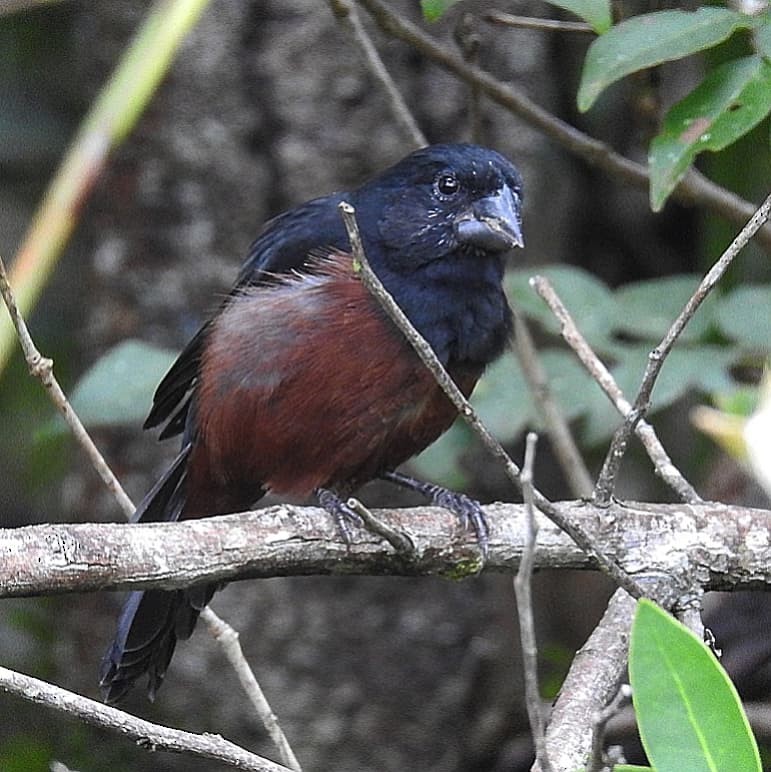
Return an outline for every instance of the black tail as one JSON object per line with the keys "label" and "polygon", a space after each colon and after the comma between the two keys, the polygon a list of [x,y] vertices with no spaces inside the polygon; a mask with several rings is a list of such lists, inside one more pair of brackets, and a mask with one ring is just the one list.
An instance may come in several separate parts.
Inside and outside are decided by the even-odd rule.
{"label": "black tail", "polygon": [[[148,694],[151,700],[161,684],[178,639],[186,639],[191,635],[201,610],[206,606],[217,588],[214,584],[173,591],[152,590],[131,592],[119,617],[116,636],[102,660],[100,671],[100,684],[105,702],[114,703],[120,700],[143,674],[148,674]],[[185,502],[186,463],[191,447],[187,443],[170,467],[137,508],[134,518],[134,522],[170,521],[177,520],[182,512]]]}

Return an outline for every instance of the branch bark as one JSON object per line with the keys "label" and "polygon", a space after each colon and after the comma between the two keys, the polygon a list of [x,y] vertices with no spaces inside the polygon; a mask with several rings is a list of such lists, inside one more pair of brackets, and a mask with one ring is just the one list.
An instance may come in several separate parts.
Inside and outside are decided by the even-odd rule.
{"label": "branch bark", "polygon": [[[47,524],[0,530],[0,597],[156,587],[168,590],[198,583],[273,576],[331,574],[440,575],[456,578],[474,574],[478,568],[478,545],[444,508],[426,507],[375,511],[378,518],[407,533],[416,547],[412,555],[397,554],[389,543],[364,530],[356,531],[349,547],[339,540],[334,520],[323,510],[282,505],[251,512],[172,523],[126,524]],[[603,509],[581,501],[557,504],[596,538],[606,552],[643,585],[647,593],[669,608],[696,589],[732,589],[771,586],[771,511],[729,506],[717,503],[687,504],[614,503]],[[484,507],[490,526],[490,549],[485,571],[516,572],[526,543],[523,504],[494,504]],[[537,514],[539,531],[534,567],[596,569],[597,565],[546,517]]]}

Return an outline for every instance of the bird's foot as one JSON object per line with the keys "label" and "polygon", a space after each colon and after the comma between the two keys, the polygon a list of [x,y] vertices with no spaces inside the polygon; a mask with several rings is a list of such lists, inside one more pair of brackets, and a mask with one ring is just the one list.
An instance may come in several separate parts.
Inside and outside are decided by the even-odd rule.
{"label": "bird's foot", "polygon": [[411,554],[415,551],[414,545],[408,536],[375,517],[370,511],[355,498],[351,498],[345,501],[335,492],[329,489],[319,488],[315,493],[323,508],[334,517],[342,537],[346,544],[352,544],[352,533],[351,526],[362,527],[388,541],[398,553]]}
{"label": "bird's foot", "polygon": [[453,512],[461,521],[464,527],[473,531],[476,536],[483,562],[487,560],[489,548],[489,529],[485,515],[479,502],[463,493],[456,492],[435,484],[425,482],[394,471],[382,474],[382,478],[405,488],[419,493],[427,498],[434,504]]}
{"label": "bird's foot", "polygon": [[315,494],[322,508],[328,512],[334,519],[343,540],[349,546],[353,539],[352,527],[359,527],[363,526],[362,518],[335,492],[329,489],[320,487],[315,490]]}

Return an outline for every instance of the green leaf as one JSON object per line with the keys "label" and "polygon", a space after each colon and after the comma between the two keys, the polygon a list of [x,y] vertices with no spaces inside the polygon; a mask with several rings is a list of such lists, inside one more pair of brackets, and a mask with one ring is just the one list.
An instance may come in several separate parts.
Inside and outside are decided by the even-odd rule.
{"label": "green leaf", "polygon": [[771,351],[771,285],[756,285],[738,288],[725,297],[719,299],[715,317],[717,325],[726,336],[735,340],[746,348],[758,349],[763,352]]}
{"label": "green leaf", "polygon": [[652,210],[659,211],[696,156],[701,151],[718,151],[731,144],[748,132],[771,111],[771,64],[757,55],[726,62],[718,67],[692,92],[669,110],[665,118],[662,132],[652,141],[649,154],[649,163],[651,179],[650,195]]}
{"label": "green leaf", "polygon": [[546,0],[551,4],[568,11],[574,14],[591,25],[595,32],[599,34],[605,33],[610,27],[612,23],[611,9],[609,0]]}
{"label": "green leaf", "polygon": [[615,765],[613,768],[613,772],[654,772],[653,768],[642,766],[621,764],[623,765]]}
{"label": "green leaf", "polygon": [[[702,345],[690,347],[675,347],[665,361],[655,385],[652,397],[651,407],[653,411],[664,409],[693,389],[697,389],[709,393],[728,390],[732,387],[733,383],[728,374],[728,369],[736,357],[736,352],[724,346],[710,345]],[[649,351],[647,347],[633,347],[629,346],[623,360],[611,371],[630,402],[635,397],[647,365]]]}
{"label": "green leaf", "polygon": [[505,280],[506,291],[513,305],[527,317],[537,320],[548,332],[559,334],[559,324],[550,310],[529,284],[529,279],[537,273],[549,279],[579,328],[590,344],[599,350],[604,350],[608,343],[612,325],[617,315],[616,301],[612,292],[598,279],[583,269],[565,265],[520,269],[509,272]]}
{"label": "green leaf", "polygon": [[703,7],[693,11],[669,10],[640,15],[621,22],[592,43],[587,53],[578,94],[578,108],[583,112],[589,109],[601,92],[614,82],[631,73],[671,60],[681,58],[718,44],[730,36],[735,30],[754,26],[757,22],[750,17],[725,8]]}
{"label": "green leaf", "polygon": [[128,340],[110,350],[93,365],[78,382],[71,396],[71,403],[83,423],[89,427],[109,425],[135,425],[141,423],[147,412],[156,386],[175,359],[177,353],[154,347],[137,340]]}
{"label": "green leaf", "polygon": [[424,19],[430,22],[434,22],[440,19],[448,9],[460,0],[421,0],[421,7]]}
{"label": "green leaf", "polygon": [[[615,328],[639,339],[646,339],[659,343],[700,282],[702,277],[695,275],[678,275],[631,283],[620,288],[615,292],[616,302],[619,312]],[[714,324],[716,297],[710,294],[705,300],[683,331],[679,339],[686,342],[704,339]]]}
{"label": "green leaf", "polygon": [[715,657],[700,639],[651,601],[640,600],[631,632],[629,670],[640,734],[648,759],[656,770],[686,772],[761,772],[760,755],[735,688]]}

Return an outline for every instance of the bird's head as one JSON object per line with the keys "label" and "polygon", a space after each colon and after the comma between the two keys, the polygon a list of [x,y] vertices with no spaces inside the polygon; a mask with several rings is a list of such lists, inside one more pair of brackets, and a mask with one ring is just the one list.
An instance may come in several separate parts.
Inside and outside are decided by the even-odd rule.
{"label": "bird's head", "polygon": [[524,246],[521,220],[522,182],[518,171],[507,159],[493,150],[470,144],[432,145],[416,151],[356,191],[355,198],[359,224],[369,253],[371,244],[391,268],[401,273],[416,270],[428,263],[462,257],[498,256],[514,247]]}

